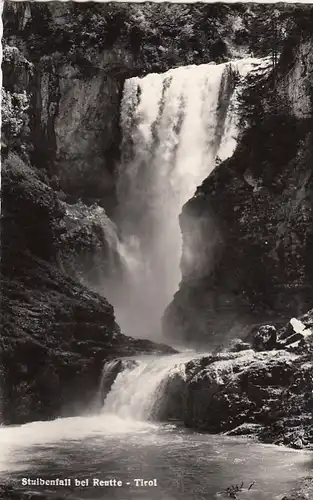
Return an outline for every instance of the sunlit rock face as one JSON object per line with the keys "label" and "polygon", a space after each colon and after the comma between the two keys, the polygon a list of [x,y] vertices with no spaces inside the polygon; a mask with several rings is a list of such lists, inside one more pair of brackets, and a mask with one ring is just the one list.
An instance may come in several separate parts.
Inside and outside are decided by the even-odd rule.
{"label": "sunlit rock face", "polygon": [[311,98],[312,86],[313,56],[312,51],[312,41],[308,36],[300,45],[296,46],[293,52],[286,52],[284,57],[286,65],[288,65],[290,70],[285,76],[284,78],[279,81],[277,91],[287,97],[287,101],[291,107],[293,113],[298,119],[311,117],[312,111],[312,96]]}
{"label": "sunlit rock face", "polygon": [[120,252],[120,244],[117,227],[107,215],[104,209],[96,204],[87,206],[81,202],[74,204],[68,204],[64,202],[59,202],[64,211],[64,216],[60,224],[59,259],[60,264],[63,270],[73,278],[77,279],[96,291],[103,292],[103,282],[107,283],[105,291],[108,292],[112,284],[117,280],[121,280],[123,275],[124,267],[122,256]]}

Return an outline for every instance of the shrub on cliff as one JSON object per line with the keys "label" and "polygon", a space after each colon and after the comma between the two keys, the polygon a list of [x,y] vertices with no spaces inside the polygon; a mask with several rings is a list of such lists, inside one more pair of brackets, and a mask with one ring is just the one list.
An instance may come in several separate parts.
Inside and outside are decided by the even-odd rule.
{"label": "shrub on cliff", "polygon": [[16,151],[25,158],[29,149],[29,137],[30,133],[29,122],[30,96],[27,90],[29,82],[33,72],[32,64],[26,59],[18,48],[14,46],[7,45],[4,41],[2,66],[4,83],[3,84],[1,96],[2,138],[2,144],[9,149]]}
{"label": "shrub on cliff", "polygon": [[12,93],[2,88],[2,99],[1,103],[2,115],[2,132],[4,136],[10,139],[17,138],[26,128],[28,124],[28,116],[27,112],[29,108],[29,97],[25,91],[21,93]]}
{"label": "shrub on cliff", "polygon": [[[21,37],[24,45],[34,61],[39,61],[43,54],[47,55],[59,51],[66,57],[70,54],[82,57],[87,61],[86,51],[97,53],[101,50],[115,47],[128,49],[141,62],[146,71],[156,71],[183,64],[200,64],[212,60],[220,62],[236,54],[251,53],[258,56],[267,55],[272,49],[274,39],[275,50],[279,50],[281,39],[285,38],[287,25],[294,12],[283,5],[274,7],[266,5],[260,6],[250,4],[249,7],[238,4],[230,6],[221,3],[184,5],[179,4],[161,3],[130,4],[125,2],[104,4],[94,2],[78,3],[74,2],[41,4],[23,1],[23,5],[17,7],[6,4],[5,27],[6,34]],[[277,37],[272,22],[274,11],[278,13],[280,32],[278,47],[275,41]]]}

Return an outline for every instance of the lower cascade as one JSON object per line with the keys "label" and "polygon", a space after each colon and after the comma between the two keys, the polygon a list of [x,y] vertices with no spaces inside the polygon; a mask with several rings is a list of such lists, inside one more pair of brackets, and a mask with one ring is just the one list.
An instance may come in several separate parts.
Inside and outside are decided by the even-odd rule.
{"label": "lower cascade", "polygon": [[[162,400],[166,383],[171,376],[178,375],[184,380],[184,363],[198,356],[194,353],[183,353],[175,355],[158,357],[150,356],[135,358],[133,363],[128,363],[117,376],[106,398],[102,409],[103,413],[110,413],[124,419],[129,419],[143,421],[149,420],[153,416],[153,412]],[[103,372],[103,379],[106,379],[114,366],[112,363],[107,363]]]}
{"label": "lower cascade", "polygon": [[179,223],[179,215],[183,206],[194,194],[197,187],[209,174],[219,162],[231,156],[235,148],[240,127],[241,110],[238,97],[252,77],[258,77],[268,71],[270,63],[268,58],[260,59],[248,58],[223,64],[209,64],[180,67],[161,74],[149,74],[143,78],[136,77],[126,80],[121,107],[122,157],[119,168],[117,192],[119,203],[117,218],[122,240],[121,251],[128,270],[122,283],[116,283],[114,304],[118,321],[125,333],[137,337],[146,337],[148,332],[155,340],[160,334],[160,320],[164,310],[178,287],[180,279],[180,261],[182,244]]}

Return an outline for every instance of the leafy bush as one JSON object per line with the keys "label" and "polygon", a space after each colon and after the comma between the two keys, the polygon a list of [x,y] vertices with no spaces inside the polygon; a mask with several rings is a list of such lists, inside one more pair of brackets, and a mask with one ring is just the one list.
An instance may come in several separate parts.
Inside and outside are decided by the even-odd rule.
{"label": "leafy bush", "polygon": [[1,108],[2,112],[2,132],[7,139],[15,138],[19,136],[24,132],[28,125],[28,111],[30,103],[30,99],[25,90],[23,93],[12,93],[2,88]]}

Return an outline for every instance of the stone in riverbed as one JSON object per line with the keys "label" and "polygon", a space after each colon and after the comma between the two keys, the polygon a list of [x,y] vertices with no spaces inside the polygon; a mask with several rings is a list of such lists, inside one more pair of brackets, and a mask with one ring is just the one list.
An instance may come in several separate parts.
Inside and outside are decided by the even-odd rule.
{"label": "stone in riverbed", "polygon": [[119,373],[127,369],[133,368],[138,364],[135,360],[124,358],[126,359],[118,358],[120,359],[115,359],[111,361],[106,362],[103,368],[102,373],[100,388],[100,393],[101,405],[102,405],[114,382]]}
{"label": "stone in riverbed", "polygon": [[224,434],[230,436],[249,436],[247,437],[257,436],[262,428],[263,428],[263,426],[259,424],[249,423],[245,423],[235,428],[235,429],[225,432]]}
{"label": "stone in riverbed", "polygon": [[247,342],[242,341],[244,340],[238,339],[233,339],[235,340],[231,341],[229,346],[226,350],[228,351],[226,352],[238,352],[247,350],[251,349],[251,345]]}
{"label": "stone in riverbed", "polygon": [[277,341],[277,331],[275,327],[271,325],[264,325],[259,327],[253,336],[252,347],[257,351],[266,351],[272,349],[276,347]]}

